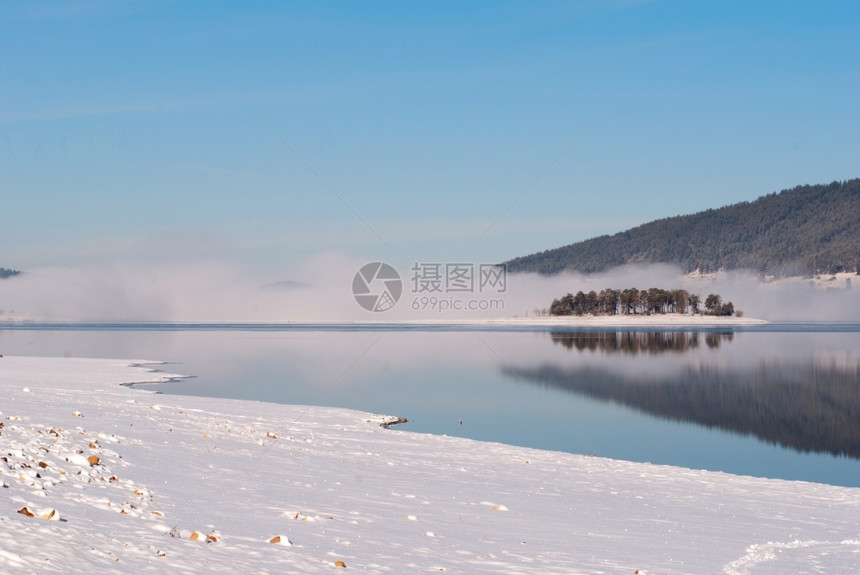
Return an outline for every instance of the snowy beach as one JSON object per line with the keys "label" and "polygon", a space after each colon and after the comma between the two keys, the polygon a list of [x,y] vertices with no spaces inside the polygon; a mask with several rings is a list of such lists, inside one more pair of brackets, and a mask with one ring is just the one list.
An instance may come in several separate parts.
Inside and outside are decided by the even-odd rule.
{"label": "snowy beach", "polygon": [[0,357],[1,423],[0,571],[21,573],[112,572],[201,573],[220,571],[267,573],[325,573],[340,567],[368,572],[543,573],[852,573],[860,569],[860,489],[764,479],[536,450],[380,427],[398,413],[382,416],[341,409],[278,405],[255,402],[160,395],[119,385],[125,383],[168,380],[171,376],[128,361]]}

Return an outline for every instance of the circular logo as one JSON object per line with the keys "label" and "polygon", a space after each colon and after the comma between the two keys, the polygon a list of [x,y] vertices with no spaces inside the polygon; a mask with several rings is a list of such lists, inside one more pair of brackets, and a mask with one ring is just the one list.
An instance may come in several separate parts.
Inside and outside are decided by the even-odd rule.
{"label": "circular logo", "polygon": [[402,295],[402,281],[397,271],[391,266],[382,262],[373,262],[364,265],[356,273],[353,279],[352,291],[357,303],[366,310],[374,312],[382,312],[392,308]]}

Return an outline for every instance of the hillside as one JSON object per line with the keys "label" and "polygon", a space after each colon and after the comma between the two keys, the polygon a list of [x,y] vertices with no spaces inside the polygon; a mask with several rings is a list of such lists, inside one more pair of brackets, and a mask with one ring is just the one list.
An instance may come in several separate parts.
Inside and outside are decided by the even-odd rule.
{"label": "hillside", "polygon": [[763,196],[752,202],[745,202],[688,215],[660,219],[610,236],[606,235],[515,259],[505,262],[509,272],[533,272],[551,274],[566,270],[590,273],[629,263],[668,263],[678,265],[687,272],[747,269],[782,275],[809,275],[815,272],[857,271],[860,264],[860,178],[825,185],[802,186]]}

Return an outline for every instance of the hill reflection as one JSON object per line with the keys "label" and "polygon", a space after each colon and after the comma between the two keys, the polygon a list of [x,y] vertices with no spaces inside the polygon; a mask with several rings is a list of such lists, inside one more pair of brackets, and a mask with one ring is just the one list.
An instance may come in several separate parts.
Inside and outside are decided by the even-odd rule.
{"label": "hill reflection", "polygon": [[732,339],[732,333],[621,333],[590,334],[568,333],[551,335],[553,343],[590,355],[586,350],[606,352],[605,367],[599,361],[580,366],[545,362],[535,367],[504,366],[502,370],[508,377],[620,404],[665,419],[696,424],[742,434],[751,434],[767,442],[784,446],[800,452],[818,452],[860,459],[860,372],[855,365],[845,367],[844,362],[822,361],[821,357],[805,360],[787,357],[769,357],[741,366],[727,366],[723,363],[703,361],[700,353],[688,363],[666,372],[637,365],[640,369],[626,373],[610,368],[615,361],[608,354],[651,354],[692,352],[703,342],[713,348]]}

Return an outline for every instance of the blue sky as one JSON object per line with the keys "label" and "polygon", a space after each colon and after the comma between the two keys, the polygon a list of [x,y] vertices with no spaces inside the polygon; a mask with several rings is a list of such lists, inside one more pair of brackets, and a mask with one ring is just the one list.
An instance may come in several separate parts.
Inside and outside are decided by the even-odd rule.
{"label": "blue sky", "polygon": [[552,2],[93,2],[5,2],[0,5],[0,267],[27,268],[118,260],[132,254],[204,256],[225,255],[286,280],[315,253],[336,253],[363,260],[495,262],[617,231],[655,219],[743,201],[799,184],[823,183],[860,176],[860,5],[856,2],[717,2],[624,0]]}

